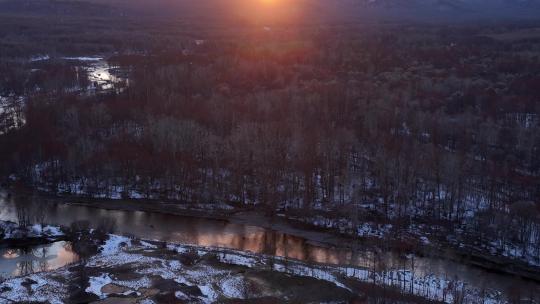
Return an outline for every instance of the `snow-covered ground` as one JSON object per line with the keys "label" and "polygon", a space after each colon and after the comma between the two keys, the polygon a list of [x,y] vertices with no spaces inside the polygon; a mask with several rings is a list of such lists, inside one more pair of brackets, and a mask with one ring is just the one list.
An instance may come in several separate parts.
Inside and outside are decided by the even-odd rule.
{"label": "snow-covered ground", "polygon": [[[94,185],[86,179],[82,178],[68,183],[60,183],[53,187],[46,183],[49,168],[55,165],[55,161],[41,164],[35,166],[32,178],[40,191],[64,195],[62,194],[90,197],[98,199],[109,199],[113,200],[130,199],[145,199],[175,201],[180,202],[185,201],[186,194],[181,192],[188,191],[178,186],[174,186],[174,190],[167,193],[163,192],[165,182],[156,181],[149,183],[144,183],[140,181],[141,186],[135,185],[128,186],[120,183],[115,183],[108,181],[104,181],[98,185]],[[221,201],[214,201],[202,203],[193,203],[188,205],[176,204],[174,207],[178,209],[185,209],[206,211],[223,210],[232,210],[233,207]]]}
{"label": "snow-covered ground", "polygon": [[66,60],[79,61],[99,61],[103,60],[103,57],[95,56],[82,56],[80,57],[62,57],[60,58]]}
{"label": "snow-covered ground", "polygon": [[[157,242],[133,240],[122,236],[110,235],[109,239],[100,247],[100,253],[88,260],[85,264],[86,271],[89,275],[83,290],[97,300],[121,295],[150,303],[155,292],[149,292],[161,284],[169,286],[167,291],[178,299],[200,303],[211,303],[226,299],[241,299],[268,296],[278,297],[280,292],[276,282],[261,283],[262,278],[256,274],[265,271],[271,273],[281,273],[289,277],[310,278],[344,292],[354,294],[358,292],[351,280],[379,286],[390,286],[402,293],[415,295],[426,299],[448,303],[490,303],[508,303],[507,297],[500,291],[466,285],[462,281],[431,275],[420,276],[413,271],[396,269],[384,271],[375,271],[371,269],[356,267],[317,265],[271,256],[254,254],[232,250],[175,244],[165,244]],[[47,300],[53,303],[63,303],[66,299],[70,280],[60,279],[75,276],[67,267],[53,271],[17,278],[9,279],[0,284],[0,298],[12,301],[40,301]],[[253,274],[248,270],[257,270]]]}
{"label": "snow-covered ground", "polygon": [[[90,299],[97,299],[113,298],[119,295],[136,299],[138,303],[153,303],[152,296],[158,293],[170,292],[175,297],[193,303],[211,303],[225,299],[242,299],[248,297],[280,296],[283,291],[274,290],[259,281],[268,279],[253,274],[254,278],[246,278],[244,272],[230,267],[239,265],[253,267],[263,264],[254,257],[247,257],[231,252],[217,254],[214,249],[175,245],[170,245],[166,248],[157,243],[134,240],[111,234],[109,238],[100,248],[100,253],[85,263],[85,272],[89,273],[84,289]],[[0,301],[48,301],[52,303],[65,303],[69,295],[68,291],[77,273],[66,268],[22,277],[9,279],[0,284]],[[314,274],[314,276],[322,278],[333,284],[346,288],[330,275]],[[208,254],[217,256],[217,260],[208,258]],[[282,272],[287,272],[282,266],[275,266]],[[257,288],[251,290],[255,284],[260,284]],[[159,282],[170,287],[161,287]]]}
{"label": "snow-covered ground", "polygon": [[[39,273],[23,277],[10,279],[0,284],[0,303],[23,302],[42,302],[54,304],[64,303],[63,295],[67,294],[66,286],[60,282],[50,279],[47,273]],[[66,275],[67,271],[64,269],[58,272],[59,275]]]}
{"label": "snow-covered ground", "polygon": [[[358,220],[354,221],[350,215],[338,211],[343,207],[317,201],[313,203],[314,213],[293,215],[303,203],[283,202],[277,205],[279,210],[293,210],[287,218],[314,226],[364,238],[374,238],[383,240],[400,238],[422,246],[451,246],[458,250],[476,251],[499,258],[503,258],[540,268],[540,228],[530,229],[529,244],[524,245],[516,241],[516,230],[511,233],[515,236],[505,237],[505,243],[500,242],[496,233],[484,235],[476,241],[470,236],[477,230],[469,228],[478,224],[483,213],[490,211],[490,200],[480,191],[473,190],[475,185],[471,185],[471,191],[460,199],[461,209],[446,210],[441,216],[441,221],[446,220],[454,225],[421,224],[433,218],[428,212],[433,212],[434,208],[424,208],[421,201],[402,204],[392,201],[385,203],[381,197],[356,203],[355,207],[358,213]],[[83,177],[69,182],[63,182],[53,186],[47,183],[48,168],[53,167],[54,163],[50,162],[35,166],[33,180],[40,190],[62,194],[78,195],[106,199],[147,199],[183,202],[188,201],[193,191],[176,185],[167,185],[166,181],[157,179],[150,182],[139,176],[129,185],[118,179],[102,181],[96,184]],[[234,207],[222,201],[211,201],[189,204],[177,204],[169,206],[171,208],[204,211],[232,211]],[[451,192],[442,185],[436,192],[430,192],[424,195],[420,186],[418,196],[435,205],[449,199]],[[368,178],[367,184],[371,187],[376,187],[375,182]],[[257,204],[257,202],[248,200],[248,204]],[[238,202],[238,198],[231,197],[231,200]],[[352,199],[346,195],[345,202]],[[227,171],[218,173],[227,176]],[[409,222],[408,226],[404,226],[402,222]],[[401,222],[401,225],[394,225],[394,222]],[[385,217],[380,215],[386,213]]]}
{"label": "snow-covered ground", "polygon": [[51,239],[63,236],[64,234],[60,227],[55,226],[47,225],[36,224],[31,226],[25,227],[21,227],[15,223],[12,222],[0,221],[0,240],[19,240],[27,238],[38,238],[42,237]]}

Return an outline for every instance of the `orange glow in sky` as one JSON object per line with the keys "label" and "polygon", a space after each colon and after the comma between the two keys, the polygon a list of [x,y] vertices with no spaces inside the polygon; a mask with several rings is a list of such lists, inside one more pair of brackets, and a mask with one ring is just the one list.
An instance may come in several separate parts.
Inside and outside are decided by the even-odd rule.
{"label": "orange glow in sky", "polygon": [[283,23],[297,22],[302,20],[302,16],[305,9],[305,1],[301,0],[238,0],[228,2],[228,11],[244,20],[261,25]]}
{"label": "orange glow in sky", "polygon": [[279,1],[277,0],[258,0],[265,5],[272,5],[277,3]]}

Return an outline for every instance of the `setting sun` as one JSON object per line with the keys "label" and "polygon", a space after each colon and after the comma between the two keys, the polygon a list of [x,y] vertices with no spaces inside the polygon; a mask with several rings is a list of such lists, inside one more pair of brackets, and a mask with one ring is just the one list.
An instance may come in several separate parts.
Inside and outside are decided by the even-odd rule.
{"label": "setting sun", "polygon": [[227,2],[226,9],[230,14],[242,20],[250,23],[259,25],[264,24],[289,24],[303,21],[305,13],[310,10],[305,1],[279,0],[236,0],[238,1]]}

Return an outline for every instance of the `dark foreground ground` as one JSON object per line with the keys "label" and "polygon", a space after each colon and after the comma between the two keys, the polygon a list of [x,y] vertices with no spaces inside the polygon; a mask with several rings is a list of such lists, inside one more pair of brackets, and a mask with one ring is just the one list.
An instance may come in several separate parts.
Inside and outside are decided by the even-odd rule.
{"label": "dark foreground ground", "polygon": [[[99,247],[95,255],[84,257],[80,262],[49,272],[45,272],[9,279],[0,284],[0,302],[11,303],[29,302],[34,303],[320,303],[324,302],[339,303],[374,303],[380,300],[404,303],[433,303],[420,297],[410,296],[354,278],[364,276],[363,271],[358,269],[343,269],[310,265],[294,261],[233,251],[135,240],[111,234]],[[86,238],[93,233],[84,233],[81,238]]]}

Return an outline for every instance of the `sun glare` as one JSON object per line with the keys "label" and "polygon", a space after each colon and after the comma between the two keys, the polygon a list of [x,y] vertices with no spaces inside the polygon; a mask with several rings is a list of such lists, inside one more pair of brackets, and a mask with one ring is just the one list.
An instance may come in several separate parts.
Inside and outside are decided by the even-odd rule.
{"label": "sun glare", "polygon": [[234,3],[234,5],[229,5],[228,8],[230,12],[244,21],[247,21],[258,25],[279,24],[301,22],[307,8],[303,0],[234,0],[227,3]]}

